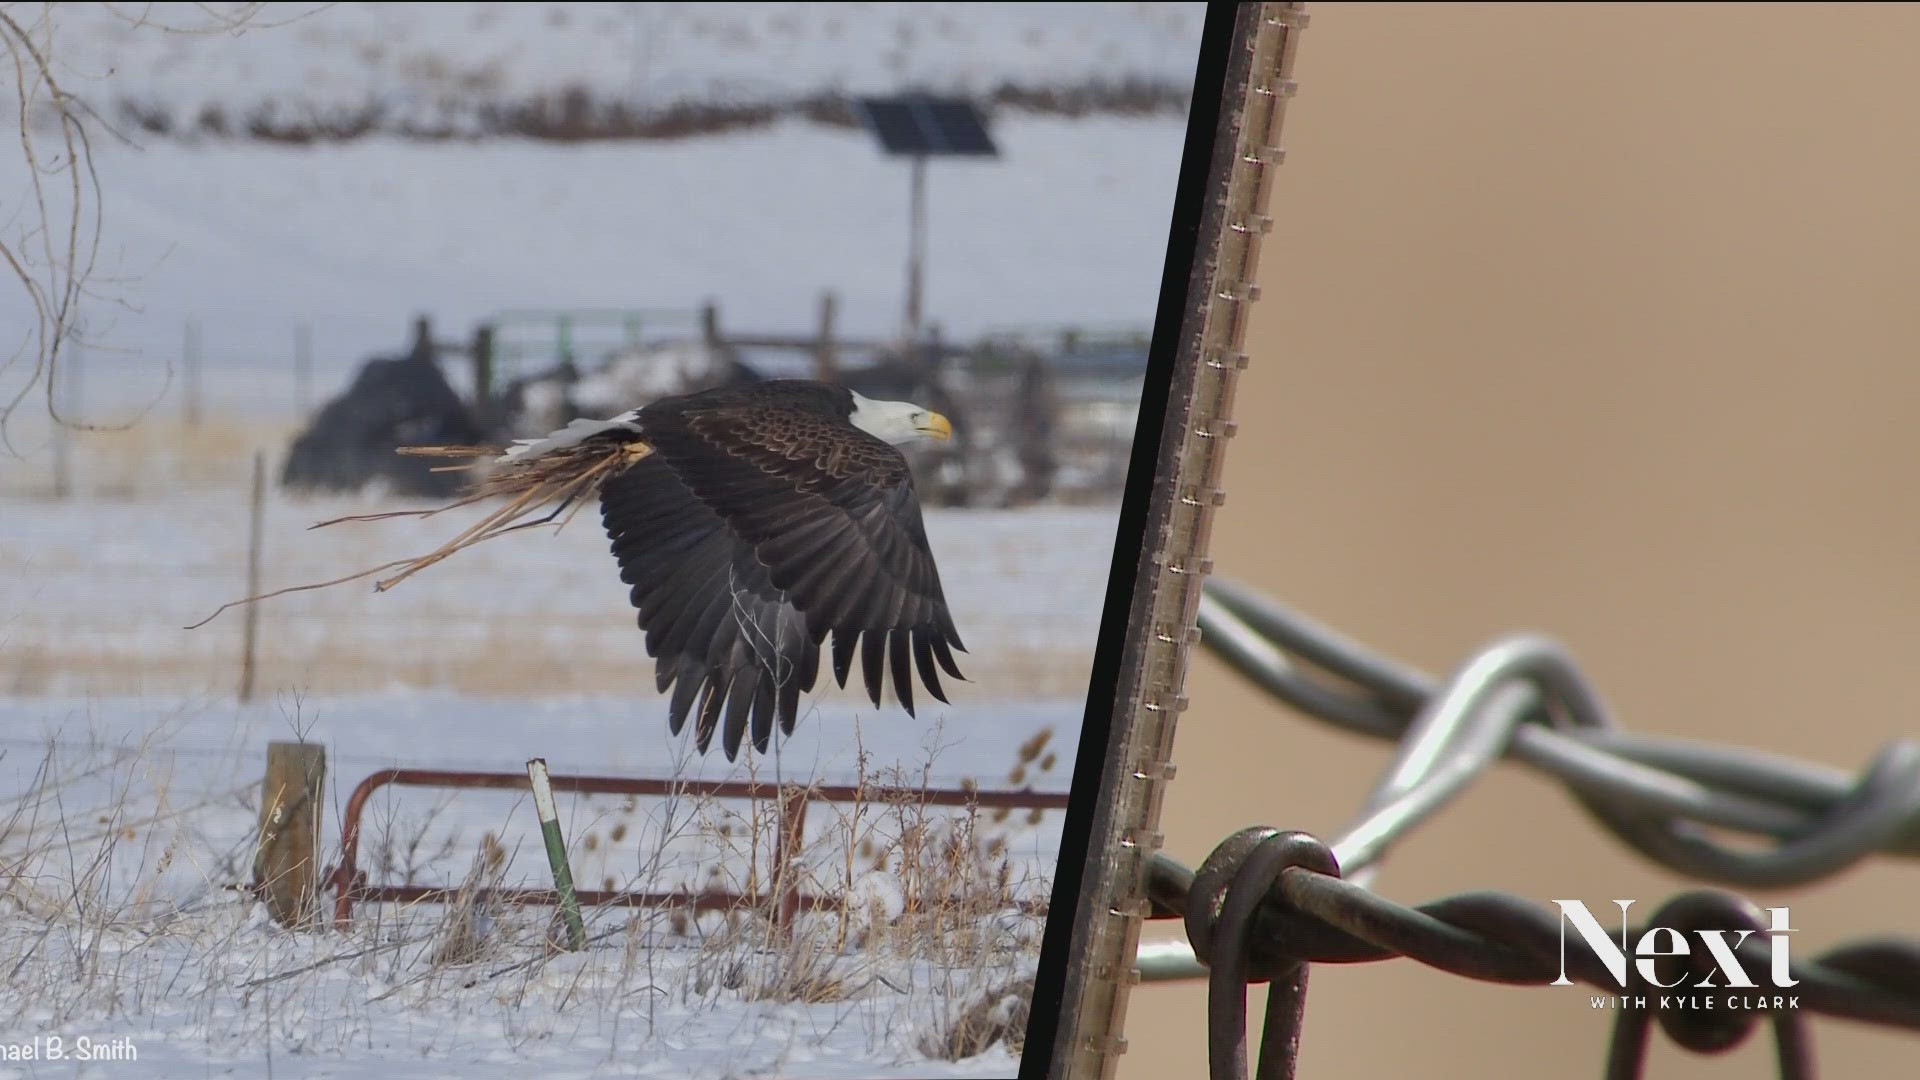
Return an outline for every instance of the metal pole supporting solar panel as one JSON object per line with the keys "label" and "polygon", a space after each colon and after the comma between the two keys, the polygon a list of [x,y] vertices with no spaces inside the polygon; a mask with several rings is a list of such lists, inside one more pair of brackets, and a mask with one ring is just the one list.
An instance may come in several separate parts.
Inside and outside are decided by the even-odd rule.
{"label": "metal pole supporting solar panel", "polygon": [[923,280],[926,238],[926,188],[927,154],[917,154],[912,157],[910,207],[910,234],[906,310],[906,327],[908,339],[916,345],[920,342],[923,306]]}
{"label": "metal pole supporting solar panel", "polygon": [[859,115],[886,155],[911,157],[909,241],[905,330],[909,344],[919,346],[924,318],[924,273],[927,243],[926,178],[928,158],[935,155],[993,157],[998,153],[977,107],[963,99],[941,99],[919,93],[887,98],[863,98],[855,102]]}

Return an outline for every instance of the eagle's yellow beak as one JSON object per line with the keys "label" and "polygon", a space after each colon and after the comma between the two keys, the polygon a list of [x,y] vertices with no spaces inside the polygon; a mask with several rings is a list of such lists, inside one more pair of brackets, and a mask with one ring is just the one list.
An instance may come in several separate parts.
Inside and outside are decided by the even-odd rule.
{"label": "eagle's yellow beak", "polygon": [[925,418],[915,425],[916,431],[931,438],[943,441],[949,440],[952,435],[952,427],[950,421],[942,414],[930,411],[925,414]]}

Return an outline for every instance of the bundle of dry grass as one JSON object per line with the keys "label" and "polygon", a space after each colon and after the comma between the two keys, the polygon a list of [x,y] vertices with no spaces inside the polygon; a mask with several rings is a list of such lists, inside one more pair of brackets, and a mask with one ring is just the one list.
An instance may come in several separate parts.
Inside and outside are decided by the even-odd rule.
{"label": "bundle of dry grass", "polygon": [[313,530],[346,522],[376,521],[404,517],[425,518],[492,500],[505,501],[443,545],[423,555],[398,560],[329,581],[284,588],[230,602],[186,629],[201,627],[230,608],[296,592],[326,588],[397,570],[394,575],[375,581],[375,591],[386,591],[409,577],[473,545],[513,532],[559,521],[555,529],[564,528],[581,508],[597,498],[603,484],[651,452],[651,446],[634,438],[590,438],[574,444],[545,448],[538,455],[510,456],[498,448],[471,446],[435,446],[399,447],[398,452],[405,455],[471,459],[464,463],[436,467],[434,471],[474,471],[478,476],[465,495],[452,502],[433,508],[345,516],[315,523]]}

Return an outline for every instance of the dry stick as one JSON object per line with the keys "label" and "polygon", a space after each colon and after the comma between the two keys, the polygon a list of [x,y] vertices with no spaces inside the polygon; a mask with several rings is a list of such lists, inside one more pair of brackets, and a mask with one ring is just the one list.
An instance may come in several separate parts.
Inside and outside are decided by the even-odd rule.
{"label": "dry stick", "polygon": [[[545,951],[513,963],[508,966],[489,972],[462,985],[463,989],[471,988],[482,982],[491,980],[548,962],[556,955]],[[586,944],[594,944],[628,930],[631,924],[627,923],[598,932],[587,937]]]}
{"label": "dry stick", "polygon": [[259,977],[239,984],[238,988],[243,990],[287,980],[334,964],[376,953],[393,950],[430,940],[432,934],[423,934],[418,936],[381,943],[326,957],[308,964],[272,975]]}
{"label": "dry stick", "polygon": [[523,494],[501,509],[490,514],[454,539],[428,555],[412,561],[408,568],[395,577],[375,582],[375,592],[384,592],[409,576],[448,557],[471,543],[485,539],[485,531],[502,520],[515,517],[526,508],[539,489],[534,489]]}
{"label": "dry stick", "polygon": [[401,559],[350,575],[324,582],[284,588],[262,595],[229,602],[222,605],[206,618],[184,628],[191,630],[205,625],[230,608],[296,592],[320,589],[365,578],[392,568],[405,565],[411,560]]}
{"label": "dry stick", "polygon": [[577,497],[584,489],[623,462],[623,457],[609,457],[593,465],[577,477],[561,482],[545,478],[529,488],[506,506],[490,514],[433,553],[412,562],[405,571],[391,578],[376,583],[376,591],[385,591],[414,574],[470,546],[521,528],[545,523],[514,520],[547,502],[558,501],[562,507]]}
{"label": "dry stick", "polygon": [[[223,604],[205,619],[186,627],[186,629],[195,629],[208,623],[228,609],[238,606],[256,603],[268,599],[296,592],[316,590],[366,578],[393,568],[419,564],[425,565],[427,560],[438,561],[452,552],[445,552],[391,561],[375,567],[328,581],[284,588],[267,593],[248,597]],[[392,581],[376,584],[377,591],[384,591],[384,587],[390,587],[397,578]],[[463,538],[468,534],[462,534]]]}
{"label": "dry stick", "polygon": [[498,456],[505,452],[499,448],[483,446],[452,445],[442,446],[405,446],[396,448],[396,452],[404,456],[442,456],[447,457]]}
{"label": "dry stick", "polygon": [[[186,627],[191,630],[204,625],[231,607],[252,604],[289,593],[319,589],[366,578],[397,567],[406,568],[394,577],[375,582],[376,592],[384,592],[414,574],[470,546],[518,529],[548,522],[569,504],[604,482],[608,475],[651,453],[651,447],[641,444],[620,444],[590,463],[576,476],[556,475],[562,468],[577,461],[578,454],[563,455],[551,466],[528,470],[528,474],[507,476],[502,482],[481,485],[479,490],[460,500],[429,510],[396,511],[331,519],[309,527],[317,528],[348,521],[370,521],[396,517],[427,517],[499,495],[513,495],[512,500],[483,518],[437,549],[422,556],[388,562],[374,568],[324,582],[281,589],[224,604],[205,619]],[[400,447],[401,452],[417,456],[496,455],[493,447]],[[518,521],[549,501],[559,503],[553,515],[541,521]],[[560,524],[563,528],[580,509],[581,502]]]}
{"label": "dry stick", "polygon": [[466,547],[510,530],[509,522],[542,503],[569,495],[602,472],[613,459],[598,463],[586,473],[554,489],[550,480],[541,480],[505,506],[489,514],[454,539],[427,556],[417,560],[402,574],[376,584],[376,591],[384,591],[422,569],[446,558]]}
{"label": "dry stick", "polygon": [[492,495],[488,492],[480,492],[473,495],[445,505],[428,509],[413,509],[344,516],[320,521],[308,527],[309,531],[349,522],[372,522],[404,517],[425,518],[483,501]]}

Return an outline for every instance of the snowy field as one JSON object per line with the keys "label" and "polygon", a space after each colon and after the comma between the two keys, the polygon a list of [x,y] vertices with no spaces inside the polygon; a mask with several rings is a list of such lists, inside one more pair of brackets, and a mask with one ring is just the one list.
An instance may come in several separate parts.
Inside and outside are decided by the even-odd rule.
{"label": "snowy field", "polygon": [[[580,956],[550,953],[542,909],[502,909],[465,921],[438,907],[361,906],[353,931],[295,935],[278,929],[230,885],[247,880],[265,740],[304,736],[330,746],[326,848],[332,858],[347,790],[375,768],[402,762],[519,772],[528,756],[547,755],[556,773],[742,778],[750,771],[668,746],[659,715],[627,699],[553,696],[514,702],[427,694],[297,700],[287,695],[252,708],[186,702],[12,700],[0,703],[0,849],[9,867],[0,954],[25,958],[0,976],[0,1031],[132,1038],[143,1075],[241,1075],[378,1076],[403,1067],[427,1075],[690,1076],[1007,1075],[1014,1059],[1003,1047],[951,1064],[924,1051],[980,993],[1028,972],[1044,921],[1000,899],[947,898],[976,884],[939,876],[1007,866],[1005,896],[1044,900],[1058,843],[1059,815],[957,818],[884,804],[813,810],[802,874],[842,906],[803,921],[786,944],[758,916],[685,918],[662,910],[588,909],[593,946]],[[1077,701],[974,711],[962,723],[919,725],[828,707],[809,714],[760,777],[953,785],[969,778],[1002,789],[1018,742],[1048,730],[1047,755],[1078,731]],[[583,886],[654,890],[716,886],[745,891],[775,832],[770,813],[746,803],[563,797],[562,818]],[[459,886],[480,851],[501,850],[497,884],[546,885],[532,810],[523,796],[386,789],[369,804],[359,863],[374,882]],[[856,727],[873,758],[908,764],[904,775],[860,766],[848,736]],[[114,1068],[13,1070],[0,1062],[0,1076],[110,1075]],[[985,853],[954,865],[945,845],[953,833]],[[477,923],[479,945],[450,959],[445,950]],[[839,858],[850,849],[859,861],[843,878]]]}
{"label": "snowy field", "polygon": [[[1008,83],[1039,87],[1127,77],[1190,87],[1205,5],[1196,3],[273,3],[231,33],[231,16],[257,5],[225,3],[64,4],[52,15],[52,35],[66,87],[111,116],[124,101],[190,120],[211,107],[239,115],[271,102],[285,115],[383,105],[393,120],[446,121],[456,130],[479,109],[578,90],[641,106],[700,100],[769,100],[829,91],[850,94],[891,92],[909,86],[979,94]],[[41,4],[9,4],[24,24],[35,25]]]}
{"label": "snowy field", "polygon": [[[198,631],[182,628],[242,594],[246,517],[233,462],[142,454],[145,482],[121,487],[82,453],[77,463],[101,484],[66,502],[25,495],[0,498],[0,835],[12,880],[1,884],[0,951],[29,957],[0,982],[0,1030],[129,1036],[154,1074],[262,1075],[271,1054],[278,1074],[359,1077],[420,1065],[471,1075],[847,1076],[1006,1076],[1015,1060],[1003,1043],[953,1063],[928,1054],[986,994],[1032,971],[1047,898],[1059,846],[1059,812],[921,810],[876,799],[865,808],[816,804],[798,869],[836,907],[801,923],[799,945],[783,942],[758,914],[689,920],[664,910],[590,910],[594,946],[585,955],[551,955],[541,908],[491,912],[473,956],[445,957],[472,921],[437,906],[362,906],[352,932],[294,936],[275,927],[232,886],[248,881],[266,742],[304,738],[329,750],[324,851],[336,858],[346,796],[370,772],[406,765],[520,773],[535,755],[567,773],[1064,792],[1073,758],[1115,526],[1112,508],[928,512],[928,528],[968,651],[949,707],[925,700],[915,718],[838,689],[822,694],[770,758],[695,757],[685,736],[673,737],[597,520],[484,544],[378,596],[359,583],[264,602],[259,699],[233,702],[241,613],[233,610]],[[767,803],[564,795],[561,810],[578,881],[594,889],[753,891],[764,878],[776,822]],[[459,886],[489,849],[500,851],[497,884],[544,886],[546,871],[529,802],[516,794],[385,788],[368,807],[360,863],[375,883]],[[395,506],[387,501],[273,501],[265,518],[267,588],[327,579],[431,546],[461,523],[443,518],[305,528],[322,517]]]}
{"label": "snowy field", "polygon": [[[244,487],[169,477],[163,458],[143,457],[136,478],[119,488],[107,466],[81,453],[72,468],[98,485],[75,499],[0,498],[0,693],[32,696],[137,696],[227,693],[237,684],[243,611],[232,609],[200,629],[184,629],[245,595],[249,514]],[[320,694],[445,689],[480,695],[572,690],[652,695],[652,676],[627,595],[597,515],[589,509],[560,530],[534,530],[477,547],[380,595],[365,580],[266,600],[258,607],[260,685]],[[968,681],[952,687],[955,709],[1039,698],[1079,698],[1085,692],[1114,537],[1115,509],[1108,506],[1007,511],[929,509],[926,514],[930,540],[967,653],[958,657]],[[327,518],[412,506],[373,499],[301,500],[274,496],[262,521],[262,583],[264,590],[328,581],[435,548],[477,516],[470,510],[433,518],[311,526]],[[0,484],[32,493],[45,478],[0,458]],[[835,691],[829,698],[859,701],[858,693]],[[247,458],[236,454],[234,471],[244,474]]]}

